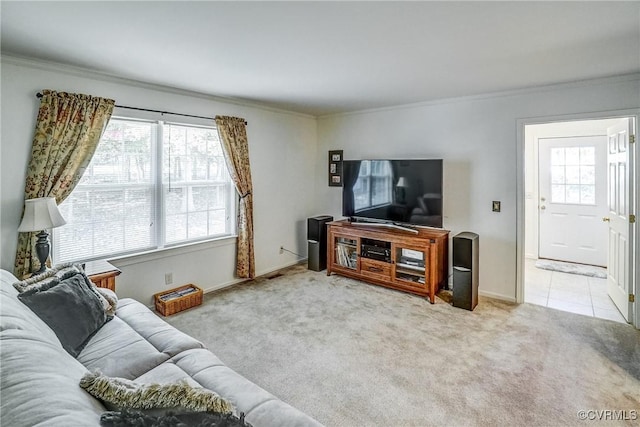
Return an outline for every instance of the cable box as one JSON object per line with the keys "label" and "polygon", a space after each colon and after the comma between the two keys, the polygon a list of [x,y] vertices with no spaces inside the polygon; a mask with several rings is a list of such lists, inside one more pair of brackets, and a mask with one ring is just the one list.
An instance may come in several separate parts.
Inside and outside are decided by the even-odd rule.
{"label": "cable box", "polygon": [[361,251],[361,256],[366,258],[373,259],[381,261],[390,262],[391,260],[391,250],[387,248],[376,246],[362,244]]}

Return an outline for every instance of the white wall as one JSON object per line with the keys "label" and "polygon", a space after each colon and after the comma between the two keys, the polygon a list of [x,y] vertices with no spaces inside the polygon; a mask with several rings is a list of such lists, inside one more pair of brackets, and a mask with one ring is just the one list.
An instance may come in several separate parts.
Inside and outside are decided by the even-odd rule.
{"label": "white wall", "polygon": [[[3,56],[1,66],[1,170],[0,266],[5,269],[13,271],[17,235],[24,195],[24,183],[39,102],[35,95],[43,89],[83,93],[115,99],[117,104],[204,116],[226,115],[244,117],[248,122],[248,133],[254,192],[256,272],[262,274],[296,262],[299,258],[289,253],[279,254],[280,245],[306,257],[306,218],[315,214],[315,196],[316,138],[317,122],[313,117],[254,106],[98,75],[73,68]],[[123,297],[133,297],[150,305],[152,294],[165,289],[164,272],[173,272],[174,284],[195,283],[206,289],[216,288],[234,281],[235,243],[229,240],[200,244],[192,248],[170,250],[151,256],[138,256],[114,262],[123,270],[117,281],[117,293]],[[183,117],[171,117],[177,121],[187,122]]]}
{"label": "white wall", "polygon": [[[3,56],[1,77],[0,224],[0,267],[12,270],[17,232],[23,200],[24,181],[38,105],[35,93],[46,88],[114,98],[120,104],[206,116],[221,114],[247,118],[254,187],[257,273],[265,273],[295,262],[297,258],[289,253],[279,254],[280,245],[306,256],[306,217],[318,214],[341,215],[341,189],[327,186],[327,150],[344,149],[346,159],[371,158],[443,158],[445,170],[444,226],[454,234],[467,230],[479,233],[481,241],[480,287],[482,293],[514,300],[516,292],[516,158],[517,120],[561,115],[640,108],[640,77],[636,75],[577,84],[411,105],[314,119],[310,117],[100,76],[71,68]],[[173,271],[174,284],[195,283],[208,290],[233,282],[234,242],[221,241],[165,252],[159,255],[135,257],[115,262],[124,272],[118,279],[118,294],[150,303],[152,294],[164,288],[164,272]],[[491,200],[502,201],[502,213],[491,212]]]}
{"label": "white wall", "polygon": [[[472,231],[480,234],[480,293],[516,301],[517,199],[517,120],[522,119],[588,112],[640,108],[640,77],[636,75],[616,78],[484,96],[463,98],[319,118],[318,125],[317,183],[326,181],[326,152],[332,149],[343,149],[345,159],[375,158],[444,158],[444,227],[452,232],[452,236],[462,231]],[[318,189],[319,209],[340,217],[341,190],[320,185]],[[493,200],[502,201],[502,212],[494,213],[491,209]]]}

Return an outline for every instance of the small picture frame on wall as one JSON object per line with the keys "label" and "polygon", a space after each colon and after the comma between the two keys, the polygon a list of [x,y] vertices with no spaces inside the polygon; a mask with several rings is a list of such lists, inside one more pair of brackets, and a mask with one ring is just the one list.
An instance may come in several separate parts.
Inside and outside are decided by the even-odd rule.
{"label": "small picture frame on wall", "polygon": [[329,162],[329,166],[328,170],[329,176],[328,182],[329,186],[342,186],[342,170],[343,154],[343,150],[330,150],[328,158]]}

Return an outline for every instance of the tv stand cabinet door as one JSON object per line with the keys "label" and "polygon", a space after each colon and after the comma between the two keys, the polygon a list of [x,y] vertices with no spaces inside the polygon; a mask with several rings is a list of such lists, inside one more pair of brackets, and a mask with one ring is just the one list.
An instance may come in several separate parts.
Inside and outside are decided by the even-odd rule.
{"label": "tv stand cabinet door", "polygon": [[360,237],[344,233],[336,232],[330,228],[329,235],[329,244],[328,251],[329,259],[327,273],[329,275],[334,271],[347,274],[352,273],[358,273],[360,270]]}
{"label": "tv stand cabinet door", "polygon": [[417,245],[405,243],[395,243],[392,248],[392,257],[393,261],[392,276],[392,280],[398,285],[414,289],[418,289],[424,293],[428,293],[429,288],[430,254],[430,248],[426,246]]}

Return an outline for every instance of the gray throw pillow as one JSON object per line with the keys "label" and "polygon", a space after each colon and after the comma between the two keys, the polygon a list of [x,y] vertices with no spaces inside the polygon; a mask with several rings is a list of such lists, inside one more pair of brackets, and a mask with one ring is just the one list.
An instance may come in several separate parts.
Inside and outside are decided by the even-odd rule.
{"label": "gray throw pillow", "polygon": [[65,350],[75,357],[81,352],[89,338],[106,322],[106,316],[102,301],[97,296],[87,283],[86,276],[82,273],[78,273],[62,280],[55,278],[51,280],[44,286],[31,288],[19,294],[18,298],[42,319],[56,334]]}
{"label": "gray throw pillow", "polygon": [[80,273],[84,276],[85,281],[89,287],[95,294],[97,298],[101,301],[107,315],[107,319],[111,320],[115,311],[115,305],[111,313],[111,305],[106,296],[99,292],[97,287],[86,275],[80,264],[64,263],[55,266],[41,274],[33,276],[28,279],[14,283],[13,286],[20,293],[35,289],[39,290],[43,289],[47,289],[61,281]]}

